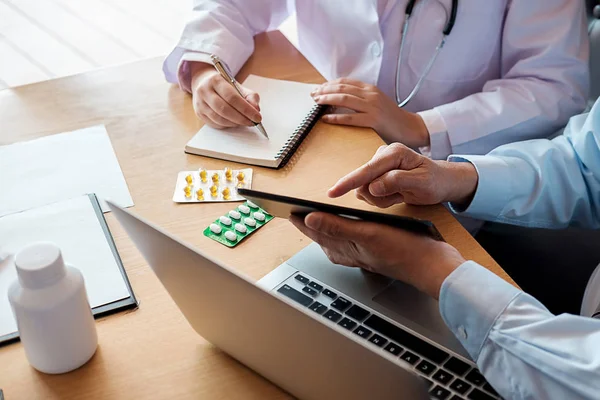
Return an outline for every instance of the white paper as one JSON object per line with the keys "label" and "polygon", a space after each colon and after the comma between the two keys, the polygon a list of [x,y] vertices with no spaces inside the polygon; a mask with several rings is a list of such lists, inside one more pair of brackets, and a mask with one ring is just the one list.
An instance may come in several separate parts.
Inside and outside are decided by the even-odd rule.
{"label": "white paper", "polygon": [[75,131],[52,135],[30,141],[17,143],[0,147],[0,217],[16,212],[94,192],[98,197],[104,212],[110,211],[103,199],[110,199],[125,207],[133,206],[133,202],[109,137],[104,126],[96,126]]}
{"label": "white paper", "polygon": [[204,125],[196,136],[190,141],[189,145],[197,148],[249,158],[263,160],[272,160],[280,150],[316,104],[309,93],[319,85],[272,79],[251,75],[243,82],[244,86],[260,94],[260,105],[263,125],[270,139],[265,138],[255,127],[239,127],[220,130]]}
{"label": "white paper", "polygon": [[[82,196],[0,218],[0,251],[14,255],[25,246],[38,241],[51,241],[60,247],[65,261],[82,272],[91,307],[96,307],[129,297],[129,293],[116,261],[108,243],[91,202],[87,196]],[[8,288],[17,277],[13,256],[0,263],[0,336],[18,331],[7,297]]]}

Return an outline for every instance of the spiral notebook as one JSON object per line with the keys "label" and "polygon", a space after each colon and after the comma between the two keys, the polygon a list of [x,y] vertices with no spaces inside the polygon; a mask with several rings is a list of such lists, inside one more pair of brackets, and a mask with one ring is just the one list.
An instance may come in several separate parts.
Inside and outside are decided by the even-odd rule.
{"label": "spiral notebook", "polygon": [[205,125],[187,144],[184,150],[188,153],[222,159],[230,161],[273,168],[281,168],[286,164],[308,134],[324,110],[323,106],[316,105],[309,93],[318,85],[272,79],[251,75],[243,82],[244,86],[259,93],[261,99],[260,104],[263,125],[269,136],[268,140],[253,127],[239,127],[220,130]]}

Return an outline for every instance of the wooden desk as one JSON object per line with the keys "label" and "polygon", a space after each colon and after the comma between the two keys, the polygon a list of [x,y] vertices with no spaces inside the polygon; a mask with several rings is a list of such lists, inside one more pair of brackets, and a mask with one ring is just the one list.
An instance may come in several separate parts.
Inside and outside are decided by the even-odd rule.
{"label": "wooden desk", "polygon": [[[202,126],[193,113],[189,95],[163,81],[160,58],[135,63],[0,92],[0,145],[105,123],[135,203],[134,211],[255,279],[263,276],[309,243],[288,221],[275,219],[255,236],[232,250],[204,237],[201,231],[217,217],[232,208],[232,204],[178,205],[171,201],[177,171],[204,168],[220,168],[235,164],[184,154],[183,149],[186,142]],[[21,344],[14,344],[0,348],[0,388],[4,389],[7,400],[26,399],[243,399],[289,398],[282,391],[209,344],[191,328],[111,214],[106,214],[135,292],[141,303],[138,310],[115,315],[97,321],[100,346],[94,358],[82,368],[69,374],[54,376],[38,373],[28,365]],[[381,142],[374,132],[366,129],[336,127],[319,122],[288,167],[279,171],[256,168],[253,187],[327,202],[325,190],[341,176],[369,159]],[[242,79],[250,72],[276,78],[318,83],[324,80],[278,31],[256,37],[256,52],[241,72]],[[475,260],[509,281],[507,275],[442,206],[422,207],[396,206],[388,211],[432,220],[449,243],[457,247],[466,258]],[[369,208],[350,195],[334,203],[363,208]]]}

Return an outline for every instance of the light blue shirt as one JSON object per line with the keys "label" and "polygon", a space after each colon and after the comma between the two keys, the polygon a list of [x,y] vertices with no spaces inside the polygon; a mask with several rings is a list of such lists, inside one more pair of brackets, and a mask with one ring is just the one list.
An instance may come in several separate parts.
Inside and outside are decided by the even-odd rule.
{"label": "light blue shirt", "polygon": [[[554,316],[539,302],[472,261],[463,264],[446,279],[440,292],[440,311],[445,321],[477,363],[481,371],[502,397],[509,399],[600,399],[600,320],[567,314]],[[478,187],[470,206],[461,214],[476,218],[530,227],[563,228],[569,225],[590,228],[600,228],[600,99],[588,114],[578,115],[571,119],[563,135],[553,140],[534,140],[501,146],[486,156],[451,156],[450,161],[470,161],[480,174]]]}

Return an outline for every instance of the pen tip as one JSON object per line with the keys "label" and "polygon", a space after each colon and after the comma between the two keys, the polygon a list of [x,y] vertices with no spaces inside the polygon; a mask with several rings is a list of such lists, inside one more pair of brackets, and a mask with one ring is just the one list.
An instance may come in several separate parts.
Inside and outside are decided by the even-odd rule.
{"label": "pen tip", "polygon": [[263,123],[258,123],[256,126],[259,131],[268,139],[269,139],[269,137],[267,133],[262,124]]}

